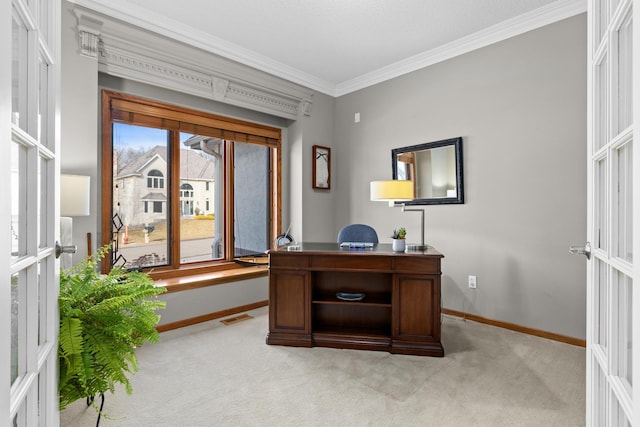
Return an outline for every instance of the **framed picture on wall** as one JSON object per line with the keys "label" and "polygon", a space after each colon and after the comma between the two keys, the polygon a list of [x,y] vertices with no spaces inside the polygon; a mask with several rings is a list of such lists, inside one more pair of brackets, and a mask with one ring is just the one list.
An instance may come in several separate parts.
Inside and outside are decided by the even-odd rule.
{"label": "framed picture on wall", "polygon": [[313,151],[313,183],[312,185],[314,189],[319,189],[326,190],[330,189],[330,159],[331,149],[327,147],[315,145],[312,147]]}

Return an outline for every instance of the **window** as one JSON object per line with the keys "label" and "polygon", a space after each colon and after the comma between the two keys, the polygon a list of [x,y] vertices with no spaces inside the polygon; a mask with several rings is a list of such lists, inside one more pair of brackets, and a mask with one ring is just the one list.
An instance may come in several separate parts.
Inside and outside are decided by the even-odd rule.
{"label": "window", "polygon": [[181,197],[184,198],[193,198],[193,187],[189,184],[182,184],[181,187]]}
{"label": "window", "polygon": [[111,266],[149,270],[155,278],[171,277],[177,274],[196,273],[213,267],[222,269],[239,266],[233,262],[235,257],[266,253],[279,229],[280,181],[280,129],[236,120],[103,90],[103,198],[102,221],[103,243],[112,245]]}
{"label": "window", "polygon": [[160,189],[164,188],[164,175],[159,171],[154,169],[154,170],[149,171],[148,175],[147,176],[147,187],[149,188],[153,188]]}

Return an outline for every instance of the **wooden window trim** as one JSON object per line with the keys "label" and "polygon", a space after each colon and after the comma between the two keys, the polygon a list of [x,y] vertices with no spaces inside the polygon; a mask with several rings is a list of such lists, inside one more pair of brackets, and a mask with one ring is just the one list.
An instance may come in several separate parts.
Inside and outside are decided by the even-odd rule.
{"label": "wooden window trim", "polygon": [[[102,90],[102,169],[101,178],[103,187],[111,188],[113,184],[112,126],[112,122],[128,123],[214,137],[241,142],[246,142],[268,146],[273,150],[271,172],[272,203],[270,231],[270,242],[281,232],[282,205],[281,190],[282,186],[281,171],[281,129],[273,127],[220,116],[214,114],[173,105],[107,90]],[[178,277],[198,275],[227,270],[245,269],[227,258],[226,260],[214,260],[191,264],[163,266],[149,269],[147,273],[155,280],[166,280],[171,281]],[[112,191],[101,191],[101,213],[102,245],[111,244]],[[225,209],[225,222],[223,226],[226,236],[233,236],[232,224],[227,219],[232,217],[233,188],[226,192]],[[180,203],[174,203],[169,207],[173,218],[179,218]],[[171,189],[177,189],[179,195],[179,175],[171,174]],[[233,253],[233,239],[225,238],[225,254]],[[170,240],[179,243],[179,227],[172,227]],[[170,245],[171,259],[178,260],[178,245]],[[228,189],[232,171],[227,171],[224,177],[224,186]],[[179,145],[174,143],[171,157],[175,158]],[[103,263],[102,270],[107,273],[111,263]]]}

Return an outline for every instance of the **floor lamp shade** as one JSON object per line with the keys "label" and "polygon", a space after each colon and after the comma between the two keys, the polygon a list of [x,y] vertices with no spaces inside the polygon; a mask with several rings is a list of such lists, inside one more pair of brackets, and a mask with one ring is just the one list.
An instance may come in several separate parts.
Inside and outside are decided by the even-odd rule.
{"label": "floor lamp shade", "polygon": [[60,215],[64,217],[85,216],[90,216],[90,176],[73,175],[61,174],[60,197],[61,208]]}

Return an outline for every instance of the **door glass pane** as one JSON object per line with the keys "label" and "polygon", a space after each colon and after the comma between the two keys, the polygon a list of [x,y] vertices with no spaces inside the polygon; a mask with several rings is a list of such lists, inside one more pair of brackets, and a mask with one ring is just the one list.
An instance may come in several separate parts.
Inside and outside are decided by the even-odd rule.
{"label": "door glass pane", "polygon": [[618,79],[617,96],[618,107],[617,134],[621,132],[632,124],[632,95],[633,91],[632,86],[632,22],[631,15],[629,15],[617,33],[618,41]]}
{"label": "door glass pane", "polygon": [[600,45],[608,23],[608,1],[598,1],[594,3],[595,10],[594,17],[595,21],[594,42],[594,49],[598,50],[597,49]]}
{"label": "door glass pane", "polygon": [[113,123],[113,239],[112,243],[113,255],[112,265],[128,268],[136,268],[166,265],[168,260],[169,190],[170,179],[168,166],[169,156],[169,132],[165,130],[125,124]]}
{"label": "door glass pane", "polygon": [[616,224],[617,232],[617,257],[621,258],[629,262],[633,262],[633,248],[632,244],[633,224],[633,205],[632,184],[633,180],[632,157],[632,141],[622,146],[616,150],[617,160],[617,197],[618,201],[617,206],[617,220]]}
{"label": "door glass pane", "polygon": [[234,257],[258,254],[263,254],[269,249],[269,215],[270,209],[269,148],[261,145],[234,142],[234,196],[235,228],[234,232],[235,240]]}
{"label": "door glass pane", "polygon": [[38,282],[37,286],[38,308],[38,344],[43,346],[47,341],[47,331],[46,327],[47,315],[47,300],[48,290],[47,286],[48,270],[49,258],[46,258],[37,264],[37,274]]}
{"label": "door glass pane", "polygon": [[48,212],[50,212],[50,205],[48,201],[48,192],[47,190],[49,177],[51,172],[50,168],[53,167],[52,161],[45,158],[41,158],[40,163],[39,178],[40,184],[38,188],[39,197],[38,198],[38,215],[39,219],[38,236],[39,247],[43,248],[47,247],[48,241],[47,239],[49,230],[48,224],[49,218]]}
{"label": "door glass pane", "polygon": [[22,145],[12,142],[11,147],[11,208],[12,216],[11,225],[12,247],[12,261],[20,257],[26,255],[26,246],[27,234],[26,219],[27,208],[26,191],[25,187],[26,183],[26,159],[27,155],[26,150]]}
{"label": "door glass pane", "polygon": [[46,419],[47,411],[46,405],[47,401],[47,384],[49,376],[47,370],[48,372],[49,367],[47,364],[43,364],[39,374],[38,380],[37,399],[37,416],[39,420],[39,425],[45,426],[48,424]]}
{"label": "door glass pane", "polygon": [[625,385],[630,396],[631,396],[632,378],[632,279],[618,271],[616,274],[616,310],[615,314],[616,320],[617,348],[615,349],[617,364],[616,375],[620,377]]}
{"label": "door glass pane", "polygon": [[18,378],[19,374],[19,336],[20,304],[20,278],[19,274],[13,274],[11,277],[11,385]]}
{"label": "door glass pane", "polygon": [[593,360],[593,373],[592,388],[593,400],[594,419],[593,424],[595,426],[606,426],[608,421],[609,397],[609,387],[605,378],[605,374],[597,360]]}
{"label": "door glass pane", "polygon": [[596,258],[595,262],[594,291],[594,317],[595,323],[594,327],[595,337],[595,344],[600,346],[606,350],[608,343],[608,271],[606,263]]}
{"label": "door glass pane", "polygon": [[596,66],[594,80],[596,86],[594,93],[595,100],[594,115],[594,150],[596,151],[603,147],[608,141],[609,137],[608,126],[609,121],[607,112],[608,110],[608,57],[605,55],[600,63]]}
{"label": "door glass pane", "polygon": [[605,424],[608,425],[618,427],[632,427],[632,424],[631,424],[618,400],[612,395],[611,401],[612,407],[612,415],[613,419],[610,424]]}
{"label": "door glass pane", "polygon": [[39,15],[38,26],[42,40],[49,46],[51,45],[50,22],[48,21],[52,18],[51,11],[50,0],[38,0]]}
{"label": "door glass pane", "polygon": [[43,145],[51,149],[54,147],[49,145],[50,141],[48,137],[49,115],[49,66],[45,59],[41,55],[39,62],[40,66],[39,83],[38,121],[37,137],[39,142]]}
{"label": "door glass pane", "polygon": [[27,102],[28,96],[27,92],[28,82],[28,75],[27,70],[29,50],[28,47],[28,31],[24,24],[14,9],[12,23],[12,114],[11,119],[13,124],[18,126],[25,131],[27,131]]}
{"label": "door glass pane", "polygon": [[221,259],[224,255],[223,229],[224,219],[223,213],[224,187],[223,170],[225,141],[217,138],[180,133],[180,253],[182,263],[215,259]]}
{"label": "door glass pane", "polygon": [[607,205],[608,207],[607,177],[608,163],[606,158],[597,161],[594,170],[595,185],[594,216],[595,214],[594,223],[594,243],[595,247],[605,250],[607,249],[608,229]]}

